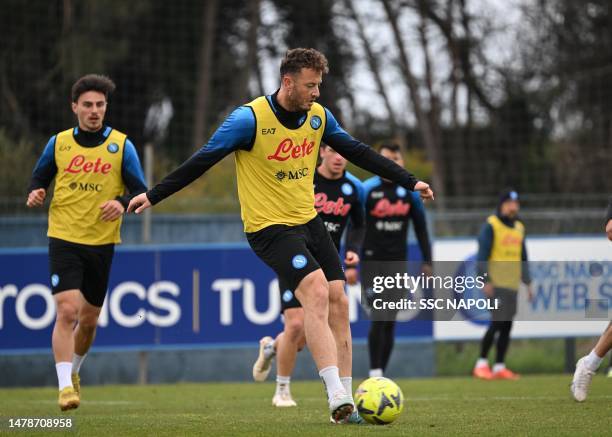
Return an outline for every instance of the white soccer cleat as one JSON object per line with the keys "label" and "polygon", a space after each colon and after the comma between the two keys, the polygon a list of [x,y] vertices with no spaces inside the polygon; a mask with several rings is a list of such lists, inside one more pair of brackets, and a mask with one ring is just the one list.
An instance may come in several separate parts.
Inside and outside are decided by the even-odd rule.
{"label": "white soccer cleat", "polygon": [[275,394],[272,400],[272,404],[276,407],[282,407],[280,408],[289,407],[296,407],[297,403],[293,400],[291,394],[286,392],[281,392],[283,393],[279,393]]}
{"label": "white soccer cleat", "polygon": [[586,357],[582,357],[584,358],[579,359],[576,365],[576,369],[574,373],[572,382],[571,387],[571,392],[575,400],[579,402],[582,402],[586,400],[591,382],[595,372],[589,369],[586,364]]}
{"label": "white soccer cleat", "polygon": [[258,358],[254,364],[253,369],[253,379],[257,382],[262,382],[266,380],[270,372],[271,368],[271,364],[275,354],[271,353],[266,354],[266,349],[270,349],[270,345],[273,341],[272,337],[267,336],[260,339],[260,345]]}
{"label": "white soccer cleat", "polygon": [[351,394],[341,393],[334,395],[329,401],[329,408],[331,417],[335,423],[347,423],[351,416],[355,408],[353,399]]}

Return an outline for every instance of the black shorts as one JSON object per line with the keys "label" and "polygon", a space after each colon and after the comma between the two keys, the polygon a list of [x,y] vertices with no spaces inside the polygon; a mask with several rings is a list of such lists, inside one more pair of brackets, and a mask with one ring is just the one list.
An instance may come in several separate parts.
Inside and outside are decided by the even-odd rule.
{"label": "black shorts", "polygon": [[249,243],[255,254],[274,270],[278,277],[282,309],[300,306],[294,292],[303,278],[312,272],[320,268],[322,269],[327,281],[344,280],[345,277],[337,250],[321,218],[317,216],[306,224],[294,226],[282,225],[272,225],[258,231],[246,234]]}
{"label": "black shorts", "polygon": [[101,307],[106,296],[115,244],[109,244],[96,246],[80,244],[54,238],[49,238],[49,262],[51,277],[52,293],[56,294],[62,291],[73,289],[80,290],[87,302],[94,306]]}
{"label": "black shorts", "polygon": [[491,299],[497,299],[497,310],[491,310],[491,317],[492,321],[512,321],[517,311],[517,290],[513,290],[504,288],[494,288],[494,297]]}

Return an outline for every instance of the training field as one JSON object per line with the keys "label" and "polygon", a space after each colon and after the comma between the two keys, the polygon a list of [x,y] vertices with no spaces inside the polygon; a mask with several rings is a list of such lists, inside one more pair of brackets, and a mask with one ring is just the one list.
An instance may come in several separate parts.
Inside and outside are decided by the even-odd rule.
{"label": "training field", "polygon": [[1,435],[7,432],[7,418],[26,417],[73,417],[78,435],[125,436],[165,435],[174,436],[206,434],[210,436],[243,435],[385,435],[513,435],[612,435],[612,380],[601,376],[595,378],[589,398],[584,404],[577,404],[570,397],[568,387],[571,376],[527,376],[519,381],[477,381],[467,378],[406,379],[398,380],[406,398],[404,413],[396,423],[388,426],[330,425],[327,420],[322,383],[315,381],[291,383],[293,394],[299,406],[291,409],[279,409],[271,406],[274,383],[195,384],[83,387],[83,400],[80,409],[60,416],[55,401],[57,392],[54,388],[34,389],[0,389]]}

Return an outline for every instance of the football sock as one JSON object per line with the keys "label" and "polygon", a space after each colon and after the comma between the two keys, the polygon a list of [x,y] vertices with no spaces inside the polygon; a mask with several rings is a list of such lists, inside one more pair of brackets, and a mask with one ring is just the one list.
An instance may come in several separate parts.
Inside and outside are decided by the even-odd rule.
{"label": "football sock", "polygon": [[603,357],[599,357],[593,349],[586,357],[585,362],[590,371],[596,371],[599,366],[603,360]]}
{"label": "football sock", "polygon": [[344,393],[345,391],[339,376],[339,372],[338,367],[334,366],[329,366],[320,370],[319,374],[326,388],[328,399],[330,399],[335,395],[339,393]]}
{"label": "football sock", "polygon": [[283,376],[277,375],[276,382],[277,382],[275,394],[279,394],[283,392],[289,392],[290,390],[290,383],[291,377],[289,376]]}
{"label": "football sock", "polygon": [[506,367],[504,363],[495,363],[493,367],[493,373],[495,373],[504,370]]}
{"label": "football sock", "polygon": [[60,391],[66,387],[72,387],[71,375],[72,367],[72,362],[57,362],[56,365],[56,370],[58,378],[58,385]]}
{"label": "football sock", "polygon": [[475,368],[483,367],[484,366],[488,366],[489,364],[487,359],[485,358],[480,358],[476,361]]}
{"label": "football sock", "polygon": [[353,394],[352,387],[352,377],[341,377],[340,379],[343,386],[347,394],[351,396],[352,398],[352,392]]}
{"label": "football sock", "polygon": [[87,355],[87,354],[82,355],[82,356],[75,353],[73,354],[72,365],[72,373],[79,374],[80,368],[83,362]]}
{"label": "football sock", "polygon": [[382,377],[383,375],[383,370],[380,368],[376,368],[378,369],[370,369],[369,373],[369,377]]}

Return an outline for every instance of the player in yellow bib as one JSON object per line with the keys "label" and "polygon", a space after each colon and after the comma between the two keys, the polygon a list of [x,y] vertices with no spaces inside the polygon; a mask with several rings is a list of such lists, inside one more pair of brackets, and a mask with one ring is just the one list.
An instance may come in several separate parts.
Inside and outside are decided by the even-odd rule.
{"label": "player in yellow bib", "polygon": [[232,112],[204,146],[151,190],[132,199],[128,211],[139,213],[189,184],[229,153],[235,152],[236,166],[241,213],[247,238],[254,251],[295,294],[304,309],[304,323],[307,342],[327,391],[329,408],[333,422],[342,423],[349,421],[354,410],[351,385],[352,359],[352,345],[348,313],[348,300],[344,293],[344,275],[339,257],[331,238],[315,209],[313,182],[321,140],[356,165],[399,183],[407,189],[420,191],[424,198],[434,198],[429,186],[344,131],[329,110],[316,103],[323,74],[328,72],[327,59],[315,49],[299,49],[288,50],[281,63],[280,70],[281,87],[274,94],[260,97]]}
{"label": "player in yellow bib", "polygon": [[[482,340],[480,357],[475,364],[473,375],[481,379],[518,379],[518,375],[505,367],[505,357],[510,341],[510,333],[517,306],[517,294],[521,281],[528,286],[529,300],[532,295],[530,274],[526,264],[528,260],[525,239],[525,229],[523,223],[517,218],[520,207],[518,193],[512,189],[502,193],[496,214],[489,216],[478,237],[479,249],[477,257],[480,275],[487,275],[484,291],[488,297],[496,299],[498,308],[492,312],[492,321]],[[496,360],[492,370],[489,366],[487,356],[497,333]]]}
{"label": "player in yellow bib", "polygon": [[59,404],[62,410],[77,408],[80,402],[80,367],[94,339],[98,317],[105,298],[115,244],[120,242],[121,217],[132,196],[147,190],[136,150],[126,135],[103,124],[109,95],[116,86],[106,76],[88,75],[79,79],[72,87],[72,109],[78,120],[78,126],[59,133],[50,139],[33,172],[27,206],[34,207],[43,205],[50,183],[56,181],[49,211],[48,235],[49,239],[49,257],[52,291],[58,309],[52,340],[60,393]]}

